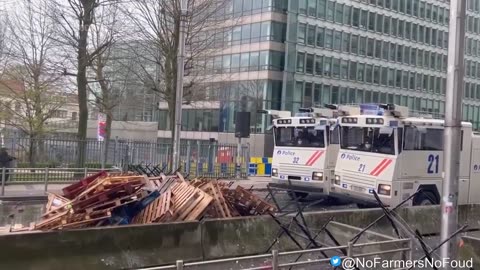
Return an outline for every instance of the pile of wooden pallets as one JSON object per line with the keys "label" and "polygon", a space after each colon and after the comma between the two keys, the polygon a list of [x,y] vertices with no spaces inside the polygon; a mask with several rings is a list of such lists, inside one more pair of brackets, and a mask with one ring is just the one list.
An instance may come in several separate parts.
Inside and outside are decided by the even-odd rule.
{"label": "pile of wooden pallets", "polygon": [[114,209],[120,206],[129,204],[137,201],[146,196],[148,194],[141,189],[145,184],[146,180],[143,176],[133,175],[109,175],[103,172],[96,175],[89,177],[78,182],[63,189],[63,196],[54,194],[50,194],[46,208],[46,212],[42,217],[41,221],[36,223],[35,229],[40,230],[46,230],[80,228],[95,225],[102,221],[111,217]]}
{"label": "pile of wooden pallets", "polygon": [[34,229],[39,230],[74,229],[95,226],[127,224],[146,224],[166,222],[192,221],[207,218],[228,218],[246,215],[260,215],[275,212],[276,208],[250,192],[239,186],[235,189],[231,189],[233,182],[211,181],[199,179],[187,180],[179,173],[169,176],[164,175],[152,177],[130,174],[109,174],[102,172],[86,178],[63,189],[63,195],[49,194],[46,211],[41,220],[35,224]]}

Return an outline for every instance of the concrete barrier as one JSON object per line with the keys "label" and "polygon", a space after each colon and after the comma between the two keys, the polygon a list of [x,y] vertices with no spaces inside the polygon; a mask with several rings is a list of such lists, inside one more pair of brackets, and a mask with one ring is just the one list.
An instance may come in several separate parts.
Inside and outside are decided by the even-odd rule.
{"label": "concrete barrier", "polygon": [[0,237],[0,269],[23,269],[48,270],[63,269],[76,270],[119,269],[173,263],[176,259],[203,260],[200,223],[196,222],[161,224],[141,226],[127,226],[78,230],[21,234],[5,235]]}
{"label": "concrete barrier", "polygon": [[[274,220],[267,216],[257,217],[236,218],[225,220],[209,220],[202,222],[175,223],[140,226],[126,226],[65,231],[16,234],[0,236],[0,269],[32,269],[39,270],[72,269],[70,270],[83,269],[95,270],[127,268],[174,263],[178,258],[187,261],[204,260],[264,253],[276,237],[280,230]],[[306,213],[305,215],[309,228],[317,228],[312,232],[317,232],[332,215],[336,222],[329,225],[341,244],[346,244],[351,237],[362,228],[383,214],[380,209],[371,209],[367,210],[349,210]],[[411,226],[418,229],[423,233],[438,233],[440,228],[438,224],[440,211],[438,207],[427,207],[407,208],[399,211],[399,215]],[[366,232],[359,242],[381,241],[395,237],[388,220],[384,218],[380,223],[372,228],[372,232]],[[462,206],[459,213],[460,223],[468,223],[471,228],[479,228],[480,206]],[[291,239],[284,234],[274,248],[280,250],[291,250],[297,248]],[[298,238],[304,247],[308,239]],[[286,222],[290,217],[281,218]],[[291,227],[298,232],[299,228]],[[319,238],[326,241],[324,236]]]}

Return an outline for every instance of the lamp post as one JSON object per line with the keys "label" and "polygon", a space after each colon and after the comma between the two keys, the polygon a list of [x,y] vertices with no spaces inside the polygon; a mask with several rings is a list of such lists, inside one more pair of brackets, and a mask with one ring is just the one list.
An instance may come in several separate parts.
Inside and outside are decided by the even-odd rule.
{"label": "lamp post", "polygon": [[172,168],[175,170],[180,167],[180,143],[181,137],[180,135],[181,131],[182,109],[183,89],[184,69],[185,47],[185,31],[186,17],[188,10],[188,0],[180,0],[180,22],[178,43],[177,64],[177,74],[176,91],[175,114],[175,124],[173,144],[173,160]]}
{"label": "lamp post", "polygon": [[[466,0],[450,0],[450,7],[449,39],[448,54],[447,83],[445,114],[444,145],[444,176],[443,189],[441,201],[441,239],[442,241],[450,237],[458,228],[458,204],[460,160],[461,137],[462,104],[464,77],[464,50],[465,34],[466,4]],[[456,259],[458,248],[458,238],[456,236],[441,247],[441,258],[447,258]],[[444,269],[452,269],[451,265],[447,265]]]}

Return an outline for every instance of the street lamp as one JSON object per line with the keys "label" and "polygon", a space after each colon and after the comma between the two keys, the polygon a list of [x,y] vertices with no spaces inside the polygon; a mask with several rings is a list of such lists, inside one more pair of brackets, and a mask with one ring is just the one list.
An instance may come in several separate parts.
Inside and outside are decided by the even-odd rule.
{"label": "street lamp", "polygon": [[185,30],[186,18],[188,11],[188,0],[180,0],[180,17],[179,38],[178,42],[177,65],[177,74],[176,91],[175,114],[175,124],[173,144],[173,149],[172,168],[175,170],[180,167],[180,145],[181,135],[180,137],[181,129],[182,109],[183,89],[184,69],[185,47]]}

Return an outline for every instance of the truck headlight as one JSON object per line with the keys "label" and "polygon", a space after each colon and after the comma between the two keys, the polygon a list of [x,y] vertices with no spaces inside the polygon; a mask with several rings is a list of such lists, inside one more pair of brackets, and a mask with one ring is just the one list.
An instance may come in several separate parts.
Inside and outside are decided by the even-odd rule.
{"label": "truck headlight", "polygon": [[323,173],[321,172],[313,172],[312,175],[312,180],[323,181]]}
{"label": "truck headlight", "polygon": [[339,175],[335,175],[335,185],[340,185],[340,179],[341,179]]}
{"label": "truck headlight", "polygon": [[278,169],[274,168],[272,168],[272,171],[271,176],[276,177],[278,176]]}
{"label": "truck headlight", "polygon": [[388,195],[391,195],[391,185],[383,184],[379,184],[378,187],[378,194],[390,196]]}

